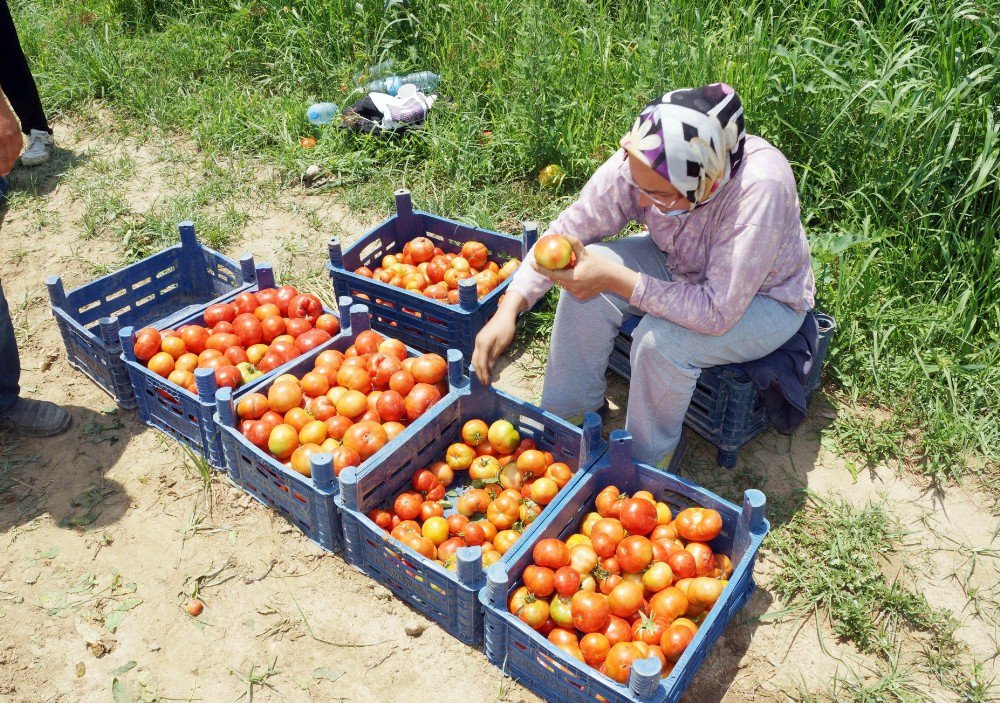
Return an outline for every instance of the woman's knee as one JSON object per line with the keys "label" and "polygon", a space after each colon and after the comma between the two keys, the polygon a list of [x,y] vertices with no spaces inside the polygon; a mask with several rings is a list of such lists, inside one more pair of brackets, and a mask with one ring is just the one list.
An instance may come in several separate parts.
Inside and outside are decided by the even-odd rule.
{"label": "woman's knee", "polygon": [[685,372],[698,372],[698,365],[694,362],[697,358],[697,349],[693,341],[693,335],[691,331],[673,322],[650,315],[645,315],[634,330],[631,351],[631,362],[633,366],[655,366],[672,367]]}

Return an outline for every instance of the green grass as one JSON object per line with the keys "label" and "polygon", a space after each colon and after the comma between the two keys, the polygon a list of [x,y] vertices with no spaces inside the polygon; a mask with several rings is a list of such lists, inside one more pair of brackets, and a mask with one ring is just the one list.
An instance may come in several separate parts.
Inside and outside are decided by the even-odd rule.
{"label": "green grass", "polygon": [[907,586],[905,568],[889,561],[903,543],[906,534],[886,506],[871,502],[859,509],[837,500],[822,501],[812,495],[804,508],[796,512],[787,525],[771,534],[768,539],[771,555],[779,568],[769,588],[803,614],[813,613],[827,619],[837,637],[854,642],[862,652],[872,652],[889,659],[899,638],[920,630],[929,633],[939,647],[951,641],[956,622],[950,613],[931,608],[923,596]]}
{"label": "green grass", "polygon": [[[393,188],[409,187],[419,207],[485,226],[513,229],[521,219],[548,220],[570,201],[650,97],[668,88],[726,80],[744,96],[748,130],[770,139],[788,155],[798,178],[802,211],[813,246],[820,306],[838,319],[830,367],[849,398],[892,410],[909,435],[899,458],[936,479],[961,478],[972,454],[995,468],[1000,449],[1000,251],[997,245],[1000,75],[1000,9],[996,0],[855,0],[629,3],[619,0],[432,3],[412,0],[385,9],[381,0],[226,0],[13,0],[13,10],[50,111],[84,110],[96,100],[111,107],[138,133],[153,128],[191,136],[210,155],[238,152],[278,164],[292,183],[313,162],[329,173],[345,203],[374,218],[389,213]],[[442,74],[444,99],[434,107],[427,128],[392,141],[308,126],[303,108],[317,98],[349,103],[353,74],[388,56],[403,70],[430,68]],[[548,163],[561,164],[568,176],[558,191],[540,189],[533,176]],[[163,232],[158,221],[132,228],[135,252],[151,248]],[[317,149],[304,151],[297,140],[308,133],[319,137]],[[529,331],[544,333],[545,318]]]}

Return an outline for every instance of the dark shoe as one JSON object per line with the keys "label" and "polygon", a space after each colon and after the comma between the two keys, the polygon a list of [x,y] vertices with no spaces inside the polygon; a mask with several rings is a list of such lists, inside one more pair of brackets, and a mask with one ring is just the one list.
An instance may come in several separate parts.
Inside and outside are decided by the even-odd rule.
{"label": "dark shoe", "polygon": [[66,431],[71,423],[71,416],[66,410],[51,402],[31,399],[19,398],[9,413],[0,420],[0,430],[14,431],[26,436],[40,438],[58,435]]}

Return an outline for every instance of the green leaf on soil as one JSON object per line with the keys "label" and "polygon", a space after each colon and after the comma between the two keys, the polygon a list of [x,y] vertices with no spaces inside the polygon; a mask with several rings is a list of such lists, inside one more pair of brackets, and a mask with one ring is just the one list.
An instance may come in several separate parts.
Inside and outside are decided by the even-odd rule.
{"label": "green leaf on soil", "polygon": [[133,699],[127,692],[123,683],[114,677],[112,685],[112,692],[114,703],[134,703]]}
{"label": "green leaf on soil", "polygon": [[38,554],[39,558],[46,559],[51,559],[58,555],[62,550],[59,548],[55,547],[47,550]]}
{"label": "green leaf on soil", "polygon": [[34,584],[37,582],[41,575],[39,570],[35,569],[27,572],[23,579],[23,583],[30,585]]}
{"label": "green leaf on soil", "polygon": [[118,604],[117,608],[118,610],[127,611],[132,609],[143,603],[143,599],[139,597],[131,597],[123,600]]}
{"label": "green leaf on soil", "polygon": [[129,671],[134,668],[138,663],[132,659],[121,666],[113,670],[110,674],[114,677],[117,677]]}
{"label": "green leaf on soil", "polygon": [[345,671],[332,669],[328,667],[321,667],[315,669],[312,674],[315,679],[325,679],[331,681],[335,681],[344,675]]}
{"label": "green leaf on soil", "polygon": [[116,610],[108,614],[105,618],[104,626],[112,633],[115,633],[118,627],[120,627],[124,620],[126,615],[126,611]]}

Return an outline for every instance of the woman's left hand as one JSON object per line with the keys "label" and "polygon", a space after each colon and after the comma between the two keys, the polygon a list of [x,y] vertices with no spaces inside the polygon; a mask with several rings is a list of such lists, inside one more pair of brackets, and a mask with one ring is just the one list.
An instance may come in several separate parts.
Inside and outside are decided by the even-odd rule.
{"label": "woman's left hand", "polygon": [[544,268],[533,259],[529,262],[533,268],[563,288],[579,300],[584,301],[606,292],[616,293],[628,302],[640,275],[630,269],[599,255],[588,252],[580,240],[570,235],[562,235],[570,242],[577,261],[573,268],[557,270]]}

